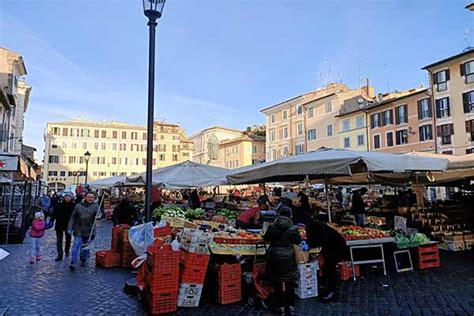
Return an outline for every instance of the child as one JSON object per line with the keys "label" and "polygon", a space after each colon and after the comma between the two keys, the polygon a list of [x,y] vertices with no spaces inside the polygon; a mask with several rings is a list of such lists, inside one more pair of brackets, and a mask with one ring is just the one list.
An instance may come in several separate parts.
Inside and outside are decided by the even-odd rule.
{"label": "child", "polygon": [[33,220],[30,232],[31,248],[30,264],[34,264],[35,260],[39,261],[41,260],[40,249],[40,243],[45,231],[46,225],[44,218],[44,214],[41,212],[36,212],[34,220]]}

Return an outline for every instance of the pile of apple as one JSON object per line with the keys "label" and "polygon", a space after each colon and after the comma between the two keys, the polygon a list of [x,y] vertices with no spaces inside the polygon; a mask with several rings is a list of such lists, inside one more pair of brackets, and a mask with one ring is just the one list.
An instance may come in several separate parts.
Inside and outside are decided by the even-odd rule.
{"label": "pile of apple", "polygon": [[361,240],[381,238],[385,238],[390,237],[389,233],[377,229],[364,227],[354,226],[343,226],[341,227],[337,227],[337,229],[342,236],[347,240]]}

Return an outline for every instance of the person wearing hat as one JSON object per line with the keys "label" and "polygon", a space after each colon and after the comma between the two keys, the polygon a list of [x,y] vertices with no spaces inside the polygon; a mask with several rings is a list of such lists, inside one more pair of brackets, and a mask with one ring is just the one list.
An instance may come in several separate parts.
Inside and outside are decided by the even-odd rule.
{"label": "person wearing hat", "polygon": [[35,213],[34,219],[31,226],[30,235],[31,244],[30,265],[41,260],[41,255],[40,250],[41,240],[44,235],[46,229],[46,225],[43,212],[40,211]]}
{"label": "person wearing hat", "polygon": [[297,226],[293,225],[292,216],[292,209],[286,206],[282,206],[279,211],[279,214],[275,220],[268,228],[263,237],[265,241],[270,242],[270,246],[267,252],[267,261],[266,272],[273,284],[277,305],[277,312],[281,315],[295,315],[295,297],[294,286],[297,276],[297,264],[295,254],[294,245],[300,244],[301,238]]}
{"label": "person wearing hat", "polygon": [[66,192],[62,201],[55,206],[51,216],[54,221],[55,219],[55,224],[57,252],[57,257],[54,261],[61,261],[63,258],[63,238],[65,235],[65,244],[64,249],[66,256],[69,256],[70,249],[71,243],[71,235],[67,232],[68,223],[75,206],[73,199],[74,196],[72,192]]}

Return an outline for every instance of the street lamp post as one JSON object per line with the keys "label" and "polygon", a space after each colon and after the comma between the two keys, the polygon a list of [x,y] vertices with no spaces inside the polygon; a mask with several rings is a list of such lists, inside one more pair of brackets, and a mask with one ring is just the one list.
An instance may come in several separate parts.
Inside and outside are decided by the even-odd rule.
{"label": "street lamp post", "polygon": [[154,117],[154,96],[155,74],[155,33],[157,24],[157,20],[161,17],[165,3],[165,0],[142,0],[143,5],[144,15],[148,18],[149,34],[149,58],[148,81],[148,106],[147,129],[147,150],[146,171],[145,204],[145,222],[151,221],[152,176],[153,143]]}
{"label": "street lamp post", "polygon": [[84,152],[85,164],[86,162],[85,179],[85,185],[83,186],[87,187],[88,177],[88,165],[91,155],[92,154],[88,151],[87,150],[85,154]]}

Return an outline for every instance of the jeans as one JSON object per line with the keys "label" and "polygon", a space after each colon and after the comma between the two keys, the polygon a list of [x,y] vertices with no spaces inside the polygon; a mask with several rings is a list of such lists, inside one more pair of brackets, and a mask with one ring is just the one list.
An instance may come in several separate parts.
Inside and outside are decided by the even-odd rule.
{"label": "jeans", "polygon": [[364,214],[355,214],[355,221],[357,226],[363,226],[365,223]]}
{"label": "jeans", "polygon": [[86,262],[88,257],[90,253],[89,249],[82,249],[82,245],[86,243],[87,243],[88,239],[87,237],[75,236],[72,248],[71,261],[71,265],[74,265],[78,260],[79,259],[84,263]]}
{"label": "jeans", "polygon": [[66,232],[68,231],[60,230],[56,230],[57,245],[57,249],[58,257],[63,257],[63,238],[64,234],[66,236],[65,241],[66,241],[65,248],[65,250],[64,248],[66,254],[69,254],[70,250],[71,242],[71,235]]}
{"label": "jeans", "polygon": [[283,282],[276,282],[273,284],[275,297],[276,299],[277,305],[278,307],[282,307],[295,306],[295,296],[294,281],[289,281],[284,283],[285,285],[285,290],[283,293]]}
{"label": "jeans", "polygon": [[41,238],[30,237],[31,243],[31,257],[36,257],[41,255],[40,252]]}

